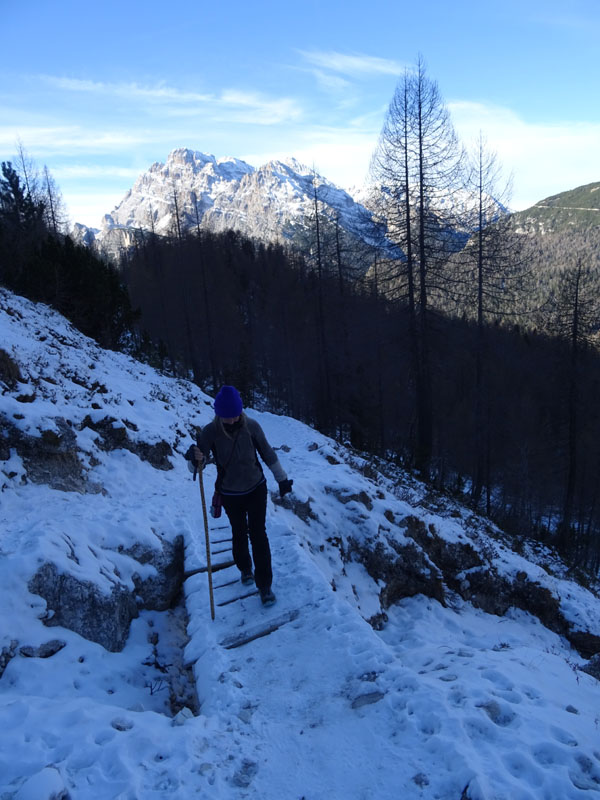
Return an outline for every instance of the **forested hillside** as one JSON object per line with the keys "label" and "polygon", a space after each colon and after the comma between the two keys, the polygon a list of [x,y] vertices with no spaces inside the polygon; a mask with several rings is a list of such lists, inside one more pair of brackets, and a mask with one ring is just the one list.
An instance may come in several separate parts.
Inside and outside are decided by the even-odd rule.
{"label": "forested hillside", "polygon": [[597,233],[600,222],[600,181],[581,186],[544,199],[537,203],[533,207],[514,214],[512,222],[517,230],[528,233],[553,233],[557,234],[578,232],[583,233]]}

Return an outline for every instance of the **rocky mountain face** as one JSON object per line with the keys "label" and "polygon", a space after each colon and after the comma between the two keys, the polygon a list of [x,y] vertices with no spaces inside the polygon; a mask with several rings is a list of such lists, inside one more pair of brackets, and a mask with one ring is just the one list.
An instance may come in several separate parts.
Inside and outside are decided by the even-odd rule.
{"label": "rocky mountain face", "polygon": [[76,240],[88,245],[94,242],[107,252],[114,254],[131,245],[139,231],[153,231],[158,235],[175,234],[201,228],[216,232],[232,230],[265,242],[292,242],[299,237],[306,237],[315,211],[315,191],[318,199],[319,212],[339,226],[345,236],[353,240],[368,243],[377,239],[379,231],[366,208],[343,190],[293,159],[269,162],[258,169],[236,158],[217,159],[213,156],[187,149],[178,149],[171,152],[165,164],[156,163],[140,177],[114,210],[103,218],[100,231],[76,224],[72,234]]}

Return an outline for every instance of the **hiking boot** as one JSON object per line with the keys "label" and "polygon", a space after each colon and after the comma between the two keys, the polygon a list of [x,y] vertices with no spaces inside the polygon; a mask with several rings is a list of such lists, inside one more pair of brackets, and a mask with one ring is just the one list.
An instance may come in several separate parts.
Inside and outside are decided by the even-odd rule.
{"label": "hiking boot", "polygon": [[276,598],[273,592],[270,587],[266,589],[261,589],[260,592],[261,601],[263,605],[271,605],[275,602]]}
{"label": "hiking boot", "polygon": [[254,582],[254,576],[252,572],[248,572],[242,572],[241,575],[241,580],[242,584],[246,585],[250,584]]}

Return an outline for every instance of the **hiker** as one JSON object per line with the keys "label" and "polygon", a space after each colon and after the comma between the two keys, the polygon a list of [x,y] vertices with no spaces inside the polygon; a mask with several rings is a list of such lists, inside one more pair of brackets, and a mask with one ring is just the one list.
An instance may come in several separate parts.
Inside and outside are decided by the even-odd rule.
{"label": "hiker", "polygon": [[[248,584],[255,581],[263,604],[269,605],[276,601],[271,587],[272,583],[271,553],[266,528],[267,483],[257,453],[272,472],[278,484],[281,498],[292,490],[292,485],[258,422],[245,416],[241,397],[234,386],[223,386],[217,395],[214,404],[215,417],[199,434],[196,445],[192,445],[186,454],[191,472],[198,466],[202,468],[212,453],[217,468],[216,492],[220,497],[232,529],[232,546],[233,558],[241,574],[241,583]],[[249,552],[248,537],[252,547],[252,559]]]}

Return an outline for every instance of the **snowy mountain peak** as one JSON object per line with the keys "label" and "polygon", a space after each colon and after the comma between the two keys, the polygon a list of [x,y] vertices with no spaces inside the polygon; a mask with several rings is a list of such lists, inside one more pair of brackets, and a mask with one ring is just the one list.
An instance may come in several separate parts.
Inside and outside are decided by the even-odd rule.
{"label": "snowy mountain peak", "polygon": [[185,148],[180,148],[172,151],[169,155],[164,166],[164,170],[168,175],[192,171],[195,175],[207,170],[215,175],[220,176],[225,180],[239,180],[245,175],[253,172],[254,168],[242,160],[231,157],[216,159],[213,155]]}
{"label": "snowy mountain peak", "polygon": [[312,177],[317,174],[311,169],[293,157],[282,159],[277,159],[271,160],[261,167],[262,170],[271,172],[304,177]]}
{"label": "snowy mountain peak", "polygon": [[116,252],[132,241],[136,230],[152,230],[158,234],[172,233],[176,226],[176,214],[179,214],[179,227],[184,230],[195,229],[200,221],[201,227],[216,232],[233,229],[249,237],[268,242],[292,242],[299,235],[306,236],[307,222],[314,214],[314,192],[317,187],[320,212],[331,219],[336,219],[345,235],[361,244],[377,240],[378,233],[369,213],[347,193],[294,158],[270,161],[258,168],[234,157],[216,158],[212,155],[186,148],[178,148],[171,152],[164,163],[156,163],[140,176],[118,205],[103,219],[101,232],[97,235],[80,225],[74,232],[75,238],[86,243],[96,239],[106,250]]}

